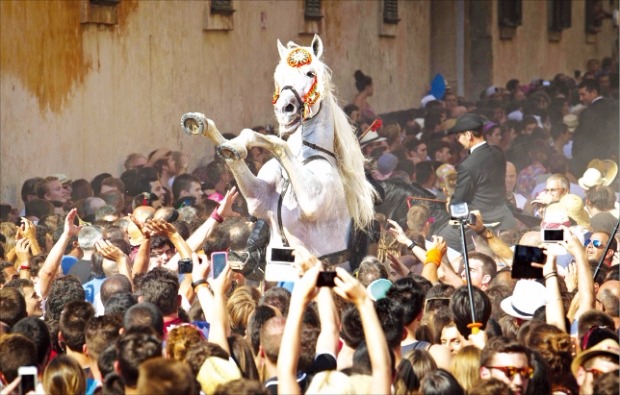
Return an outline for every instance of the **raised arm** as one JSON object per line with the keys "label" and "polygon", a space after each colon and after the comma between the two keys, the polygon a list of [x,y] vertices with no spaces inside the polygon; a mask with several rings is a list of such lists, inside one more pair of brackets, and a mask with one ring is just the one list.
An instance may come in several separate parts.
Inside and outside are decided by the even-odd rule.
{"label": "raised arm", "polygon": [[80,227],[75,225],[74,222],[77,216],[77,209],[74,208],[69,212],[65,218],[63,232],[48,254],[39,272],[39,284],[42,298],[45,299],[48,294],[50,285],[55,277],[61,262],[62,257],[66,248],[72,237],[79,232]]}
{"label": "raised arm", "polygon": [[129,218],[136,226],[143,235],[142,241],[134,258],[132,272],[133,277],[138,274],[145,273],[147,272],[150,260],[150,233],[145,229],[144,224],[139,221],[136,217],[129,213]]}
{"label": "raised arm", "polygon": [[362,284],[343,269],[338,268],[334,291],[346,300],[353,303],[359,310],[372,369],[372,384],[368,391],[371,394],[387,394],[391,393],[391,373],[390,356],[387,342],[373,303]]}
{"label": "raised arm", "polygon": [[278,358],[277,368],[278,386],[278,393],[283,394],[300,394],[301,392],[296,379],[298,362],[301,345],[300,335],[302,326],[302,318],[307,306],[313,298],[317,291],[316,284],[320,269],[320,263],[317,263],[306,271],[302,278],[296,283],[292,293],[290,307],[281,341],[280,349],[287,352],[281,352]]}
{"label": "raised arm", "polygon": [[579,306],[575,314],[574,319],[578,319],[584,312],[595,308],[594,282],[593,280],[592,273],[584,247],[581,244],[579,240],[569,229],[564,227],[564,231],[566,236],[566,241],[561,243],[574,258],[575,260],[577,272],[577,285]]}
{"label": "raised arm", "polygon": [[433,240],[432,247],[428,251],[425,258],[424,262],[424,266],[421,275],[435,285],[439,281],[438,276],[438,269],[441,264],[443,256],[446,254],[447,248],[446,242],[444,241],[442,237],[436,236],[432,236]]}
{"label": "raised arm", "polygon": [[547,305],[546,306],[546,320],[547,324],[555,326],[565,332],[566,332],[565,319],[565,311],[560,292],[559,286],[556,260],[556,256],[552,254],[545,248],[547,256],[546,262],[543,266],[543,273],[545,281]]}

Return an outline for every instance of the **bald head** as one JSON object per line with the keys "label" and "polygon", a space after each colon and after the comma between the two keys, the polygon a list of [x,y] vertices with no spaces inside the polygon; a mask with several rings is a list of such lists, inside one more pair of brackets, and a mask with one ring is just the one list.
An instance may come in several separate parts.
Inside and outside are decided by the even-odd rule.
{"label": "bald head", "polygon": [[538,246],[541,244],[542,240],[540,231],[529,231],[524,234],[521,238],[518,245],[533,246]]}
{"label": "bald head", "polygon": [[620,300],[620,281],[616,280],[608,280],[603,283],[599,288],[596,299],[597,303],[597,308],[605,312],[614,318],[619,316]]}

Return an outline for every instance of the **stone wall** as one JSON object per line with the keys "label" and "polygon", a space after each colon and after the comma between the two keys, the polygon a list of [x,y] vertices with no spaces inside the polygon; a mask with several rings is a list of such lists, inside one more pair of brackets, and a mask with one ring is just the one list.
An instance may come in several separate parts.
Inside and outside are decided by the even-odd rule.
{"label": "stone wall", "polygon": [[235,1],[231,30],[204,30],[218,25],[217,20],[208,18],[209,3],[205,1],[143,1],[121,0],[116,7],[116,24],[82,24],[84,1],[33,1],[7,0],[0,2],[1,86],[0,200],[20,206],[19,189],[26,178],[63,172],[73,179],[89,179],[102,172],[120,175],[124,158],[131,152],[148,152],[162,146],[187,152],[191,158],[190,169],[213,158],[213,148],[207,140],[191,139],[183,134],[179,125],[180,116],[187,111],[200,111],[212,118],[223,132],[238,133],[242,128],[274,122],[271,103],[274,68],[278,60],[276,39],[309,45],[314,29],[320,33],[325,45],[325,62],[333,69],[334,82],[345,105],[355,94],[353,72],[359,68],[374,78],[375,94],[370,101],[379,112],[408,108],[417,103],[429,79],[429,6],[427,2],[399,2],[400,23],[393,28],[381,24],[381,2],[365,1],[323,2],[323,20],[316,25],[303,23],[303,1]]}

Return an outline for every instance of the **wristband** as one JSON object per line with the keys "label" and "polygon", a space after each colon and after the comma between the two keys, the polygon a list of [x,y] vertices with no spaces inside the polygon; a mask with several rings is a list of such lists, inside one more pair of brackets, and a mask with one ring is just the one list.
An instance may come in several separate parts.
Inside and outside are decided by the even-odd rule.
{"label": "wristband", "polygon": [[435,264],[438,268],[441,264],[441,262],[443,255],[440,250],[434,248],[427,251],[425,265],[429,263]]}
{"label": "wristband", "polygon": [[412,251],[415,246],[418,246],[418,243],[414,240],[412,240],[411,245],[410,243],[408,247],[406,248]]}
{"label": "wristband", "polygon": [[22,266],[24,265],[20,266],[20,271],[23,270],[29,270],[32,268],[29,266]]}
{"label": "wristband", "polygon": [[199,286],[202,285],[206,285],[208,284],[206,279],[200,279],[193,282],[192,281],[192,286],[194,289]]}
{"label": "wristband", "polygon": [[220,216],[217,212],[217,208],[215,209],[214,209],[210,216],[210,218],[213,218],[216,222],[221,223],[224,221],[224,218]]}
{"label": "wristband", "polygon": [[486,227],[483,227],[481,231],[476,234],[480,236],[488,229]]}
{"label": "wristband", "polygon": [[551,279],[552,277],[556,277],[558,276],[557,272],[551,272],[544,276],[545,280]]}

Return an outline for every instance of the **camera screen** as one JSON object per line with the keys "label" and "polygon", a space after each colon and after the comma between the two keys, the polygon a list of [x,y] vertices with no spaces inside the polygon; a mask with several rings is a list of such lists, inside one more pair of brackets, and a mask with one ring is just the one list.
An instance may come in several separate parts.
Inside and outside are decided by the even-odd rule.
{"label": "camera screen", "polygon": [[467,203],[457,203],[450,205],[450,209],[452,217],[459,218],[461,218],[467,216],[468,212],[468,208]]}
{"label": "camera screen", "polygon": [[561,229],[545,229],[543,232],[543,241],[562,241],[564,238],[564,231]]}
{"label": "camera screen", "polygon": [[24,395],[29,392],[35,390],[35,376],[30,374],[26,374],[28,375],[21,375],[20,390],[20,394],[24,394]]}
{"label": "camera screen", "polygon": [[288,262],[294,262],[293,249],[279,248],[272,248],[271,253],[271,261]]}

